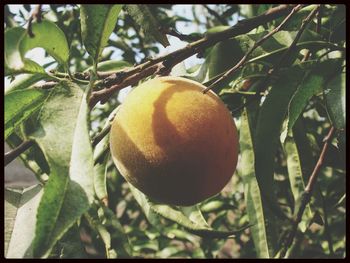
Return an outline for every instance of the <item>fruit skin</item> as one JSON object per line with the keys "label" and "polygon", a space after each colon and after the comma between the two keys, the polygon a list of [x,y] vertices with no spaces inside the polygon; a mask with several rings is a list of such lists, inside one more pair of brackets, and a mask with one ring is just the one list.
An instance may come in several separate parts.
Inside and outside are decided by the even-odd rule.
{"label": "fruit skin", "polygon": [[173,205],[190,206],[202,201],[220,192],[229,181],[236,168],[238,153],[238,137],[236,127],[230,113],[216,94],[210,91],[205,94],[202,93],[204,86],[194,81],[178,77],[159,77],[145,82],[136,88],[128,95],[118,111],[111,126],[110,139],[110,147],[113,160],[117,168],[126,180],[155,201]]}

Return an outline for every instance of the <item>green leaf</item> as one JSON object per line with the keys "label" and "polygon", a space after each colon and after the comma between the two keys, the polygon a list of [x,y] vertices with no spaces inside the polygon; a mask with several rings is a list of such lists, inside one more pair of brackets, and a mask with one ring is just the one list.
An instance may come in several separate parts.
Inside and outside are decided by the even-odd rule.
{"label": "green leaf", "polygon": [[127,4],[129,5],[125,5],[125,7],[128,13],[136,23],[138,25],[142,28],[145,37],[152,36],[155,40],[159,42],[165,47],[169,46],[170,44],[166,36],[166,34],[160,32],[161,25],[157,20],[152,14],[148,6],[143,4],[135,5]]}
{"label": "green leaf", "polygon": [[[107,60],[109,61],[105,61],[98,63],[97,68],[98,71],[107,72],[115,72],[123,69],[132,66],[131,64],[125,61],[111,60]],[[88,72],[94,68],[92,67],[87,68],[84,72]]]}
{"label": "green leaf", "polygon": [[[310,175],[311,170],[303,166],[306,165],[307,159],[312,159],[312,153],[310,149],[306,149],[308,142],[304,131],[304,135],[294,136],[294,132],[290,131],[289,135],[288,135],[283,144],[285,152],[287,156],[287,163],[288,175],[293,196],[296,204],[300,200],[305,189],[307,179]],[[313,212],[311,209],[310,204],[308,204],[305,210],[301,221],[298,226],[300,230],[304,233],[313,217]],[[301,123],[296,123],[295,128],[299,130],[294,129],[295,133],[301,133],[300,127]],[[302,158],[304,158],[304,162],[302,162]],[[304,145],[299,145],[302,143]]]}
{"label": "green leaf", "polygon": [[259,187],[255,173],[255,161],[252,134],[248,117],[248,111],[245,109],[242,114],[241,120],[240,135],[241,167],[241,172],[244,184],[245,203],[246,203],[249,220],[252,225],[251,230],[255,248],[258,258],[270,258],[274,255],[270,251],[269,244],[271,243],[265,224],[265,213]]}
{"label": "green leaf", "polygon": [[[101,141],[96,145],[94,151],[93,156],[95,164],[94,168],[95,172],[94,177],[94,187],[96,195],[99,199],[107,203],[108,203],[108,197],[106,181],[107,171],[107,164],[110,158],[109,145],[109,133],[103,137]],[[111,126],[111,125],[116,113],[120,109],[119,105],[116,109],[114,109],[108,117],[102,130],[104,130]]]}
{"label": "green leaf", "polygon": [[345,103],[346,95],[346,75],[347,74],[343,73],[338,75],[333,79],[329,82],[327,86],[324,86],[324,94],[326,101],[327,111],[329,115],[331,121],[334,126],[338,129],[345,129],[346,110],[346,106],[345,108],[346,102]]}
{"label": "green leaf", "polygon": [[107,153],[103,156],[102,162],[95,164],[94,169],[94,188],[97,198],[107,204],[108,202],[108,196],[106,182],[107,168],[107,164],[110,159],[110,155],[111,154]]}
{"label": "green leaf", "polygon": [[[277,151],[278,142],[280,137],[280,132],[284,118],[285,118],[289,101],[296,90],[299,83],[304,77],[307,71],[307,67],[305,67],[305,63],[302,63],[280,71],[278,78],[272,85],[272,87],[261,107],[257,120],[256,129],[254,140],[255,158],[255,172],[257,180],[261,193],[264,208],[275,214],[275,215],[285,219],[285,215],[281,210],[276,200],[274,178],[274,171],[275,155]],[[277,237],[275,235],[278,228],[274,226],[276,219],[270,216],[267,226],[271,229],[267,231],[270,235],[269,240],[269,247],[271,256],[275,253]]]}
{"label": "green leaf", "polygon": [[115,27],[122,5],[104,5],[100,4],[98,5],[81,5],[80,9],[81,29],[82,39],[85,47],[87,51],[94,60],[96,64],[103,49],[107,44],[109,38]]}
{"label": "green leaf", "polygon": [[84,216],[87,220],[90,226],[97,231],[103,242],[105,247],[106,256],[108,259],[115,258],[129,258],[132,254],[132,249],[129,243],[128,237],[119,221],[116,217],[115,213],[107,207],[101,207],[93,206]]}
{"label": "green leaf", "polygon": [[345,100],[346,96],[346,73],[341,73],[331,80],[324,88],[323,93],[326,101],[326,105],[328,116],[331,121],[333,126],[338,130],[337,135],[338,143],[337,145],[342,157],[345,162],[346,154],[345,152],[346,148],[346,122],[345,124],[346,116],[346,109],[345,104],[346,104]]}
{"label": "green leaf", "polygon": [[5,75],[25,73],[45,73],[44,68],[39,65],[33,61],[24,58],[19,49],[20,42],[25,37],[26,31],[23,27],[15,27],[15,28],[11,28],[5,31],[4,39],[5,47]]}
{"label": "green leaf", "polygon": [[57,61],[61,64],[67,63],[69,56],[69,47],[65,35],[61,29],[54,23],[46,20],[39,22],[32,23],[32,31],[35,37],[31,37],[26,33],[19,44],[19,49],[21,53],[22,57],[24,57],[25,53],[30,50],[34,48],[41,47]]}
{"label": "green leaf", "polygon": [[78,224],[74,224],[72,228],[70,228],[58,242],[55,246],[51,253],[49,258],[69,259],[73,259],[90,258],[85,249],[85,246],[82,241],[80,237],[80,230],[78,226]]}
{"label": "green leaf", "polygon": [[130,189],[136,200],[144,212],[147,218],[151,224],[159,227],[160,221],[159,216],[163,217],[176,223],[184,227],[188,231],[195,234],[203,237],[222,238],[226,238],[234,235],[242,231],[248,227],[250,227],[250,225],[244,227],[238,230],[230,231],[221,231],[215,230],[209,227],[197,206],[190,207],[186,208],[177,207],[153,202],[145,195],[140,191],[129,183]]}
{"label": "green leaf", "polygon": [[[316,93],[321,91],[326,84],[330,77],[334,76],[335,73],[340,73],[342,60],[338,59],[331,59],[321,62],[314,62],[310,61],[312,68],[298,86],[298,88],[294,94],[289,104],[288,109],[288,121],[286,129],[282,136],[282,144],[287,132],[291,130],[294,124],[300,115],[303,111],[308,102]],[[345,103],[344,105],[344,111],[345,109]],[[345,115],[344,118],[345,121]]]}
{"label": "green leaf", "polygon": [[39,81],[44,79],[48,78],[48,75],[44,74],[24,74],[16,76],[15,80],[11,82],[9,86],[5,88],[5,95],[10,92],[17,90],[20,90],[25,89],[29,87]]}
{"label": "green leaf", "polygon": [[274,191],[274,163],[282,124],[287,112],[288,104],[300,81],[304,78],[305,70],[303,67],[304,63],[302,63],[281,71],[276,82],[272,84],[272,87],[261,108],[257,121],[256,132],[254,141],[255,143],[255,168],[257,180],[259,184],[260,190],[262,195],[271,209],[273,206],[277,209],[275,212],[279,211]]}
{"label": "green leaf", "polygon": [[42,186],[36,185],[23,189],[5,189],[5,252],[6,258],[33,258],[32,243],[35,233],[36,215],[36,211],[43,193]]}
{"label": "green leaf", "polygon": [[93,199],[93,166],[92,149],[89,136],[88,121],[88,108],[86,97],[87,96],[79,86],[68,81],[63,81],[55,87],[54,87],[48,99],[44,105],[38,118],[37,129],[30,137],[35,139],[43,151],[50,166],[50,177],[44,189],[44,193],[38,209],[36,229],[36,234],[33,246],[34,257],[47,257],[55,244],[64,234],[89,207]]}
{"label": "green leaf", "polygon": [[208,213],[216,211],[225,207],[225,202],[220,200],[213,200],[207,203],[203,203],[205,204],[201,205],[200,210],[205,213]]}
{"label": "green leaf", "polygon": [[24,90],[20,90],[11,92],[5,95],[5,141],[8,137],[14,130],[17,127],[24,121],[32,114],[42,106],[49,93],[47,91],[36,89],[28,89]]}

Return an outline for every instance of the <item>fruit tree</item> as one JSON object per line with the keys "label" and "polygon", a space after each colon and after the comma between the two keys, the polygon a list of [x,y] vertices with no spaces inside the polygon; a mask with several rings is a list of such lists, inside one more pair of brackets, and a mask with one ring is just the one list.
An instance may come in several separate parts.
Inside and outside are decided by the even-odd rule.
{"label": "fruit tree", "polygon": [[[345,117],[346,27],[345,4],[204,4],[188,5],[166,4],[111,4],[72,4],[4,5],[4,68],[5,214],[4,257],[9,258],[345,258],[345,224],[346,132]],[[25,172],[29,177],[21,181]]]}

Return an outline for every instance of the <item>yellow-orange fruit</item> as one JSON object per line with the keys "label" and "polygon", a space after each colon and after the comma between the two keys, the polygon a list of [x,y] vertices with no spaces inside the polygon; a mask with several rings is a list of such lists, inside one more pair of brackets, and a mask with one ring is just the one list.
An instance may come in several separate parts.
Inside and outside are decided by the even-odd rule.
{"label": "yellow-orange fruit", "polygon": [[113,160],[119,171],[127,181],[151,198],[162,203],[187,206],[200,202],[220,192],[229,181],[235,170],[237,162],[238,150],[237,130],[230,113],[216,94],[212,92],[202,93],[204,86],[196,82],[181,77],[160,77],[145,82],[133,90],[126,98],[117,112],[111,127],[110,138],[110,146]]}

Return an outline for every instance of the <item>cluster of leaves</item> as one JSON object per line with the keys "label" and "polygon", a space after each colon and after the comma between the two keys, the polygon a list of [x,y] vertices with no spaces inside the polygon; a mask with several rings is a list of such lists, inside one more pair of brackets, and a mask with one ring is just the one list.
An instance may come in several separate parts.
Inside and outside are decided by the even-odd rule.
{"label": "cluster of leaves", "polygon": [[[13,148],[28,140],[34,140],[34,145],[20,156],[26,166],[36,174],[40,184],[27,189],[5,189],[6,231],[5,253],[7,257],[53,257],[58,258],[99,257],[184,257],[197,258],[220,257],[273,257],[278,255],[284,236],[290,227],[289,219],[296,210],[309,177],[320,154],[324,137],[332,125],[336,128],[336,137],[332,142],[320,173],[315,193],[303,216],[297,237],[286,255],[292,257],[345,257],[345,85],[345,7],[338,5],[322,5],[322,19],[312,21],[302,35],[299,41],[260,98],[250,103],[239,112],[234,110],[255,95],[256,89],[269,71],[289,48],[298,31],[303,20],[315,6],[311,5],[298,12],[284,28],[266,41],[253,52],[249,61],[232,76],[214,89],[233,112],[240,135],[240,159],[238,168],[230,183],[221,194],[193,207],[174,207],[154,202],[126,182],[113,165],[108,148],[108,134],[96,145],[92,145],[91,139],[102,130],[107,128],[120,101],[115,97],[89,111],[87,99],[96,82],[96,72],[117,72],[158,54],[161,48],[170,44],[163,28],[176,28],[181,22],[197,24],[207,36],[228,28],[234,15],[249,18],[261,14],[274,5],[220,5],[216,8],[193,5],[193,20],[173,14],[173,5],[65,5],[49,5],[43,7],[43,21],[31,22],[32,38],[23,26],[23,21],[5,6],[5,74],[14,78],[5,92],[5,140]],[[202,52],[204,63],[172,73],[206,84],[235,65],[253,44],[281,22],[282,18],[255,29],[247,34],[224,40]],[[42,66],[26,57],[26,52],[41,46],[54,60],[53,64]],[[45,90],[36,84],[41,80],[58,82],[54,86]],[[90,73],[90,81],[76,78],[74,73]],[[197,18],[203,11],[207,15],[206,22]],[[311,51],[311,58],[305,62],[305,50]],[[200,37],[202,32],[193,32],[192,38]],[[54,65],[54,70],[48,71],[46,67]],[[118,53],[121,60],[112,59]]]}

